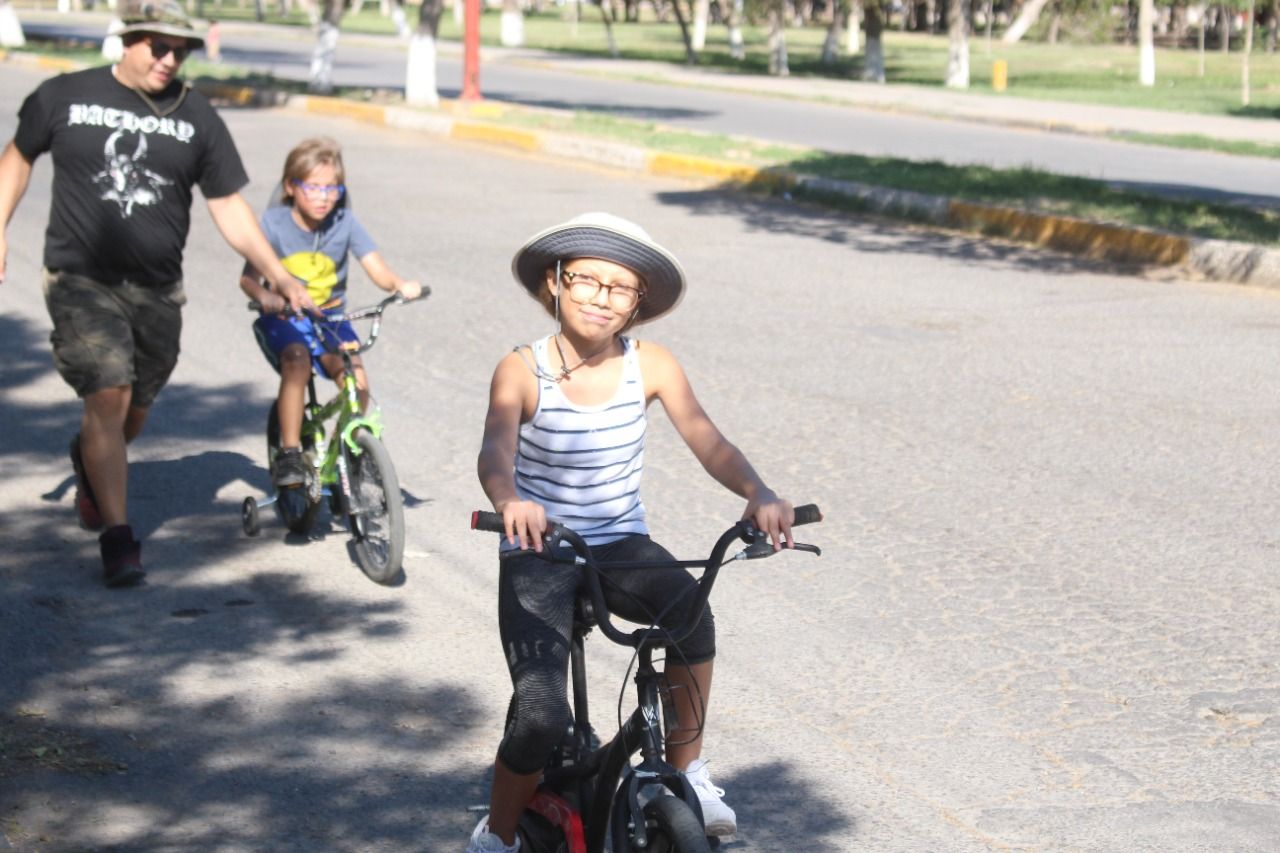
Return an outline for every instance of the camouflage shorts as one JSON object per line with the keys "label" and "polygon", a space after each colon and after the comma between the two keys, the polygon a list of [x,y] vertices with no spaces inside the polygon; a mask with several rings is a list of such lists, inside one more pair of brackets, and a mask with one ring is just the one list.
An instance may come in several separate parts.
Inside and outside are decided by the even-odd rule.
{"label": "camouflage shorts", "polygon": [[80,397],[108,388],[132,385],[131,406],[148,408],[169,378],[178,358],[181,327],[181,306],[187,302],[181,281],[162,287],[146,287],[130,281],[107,285],[76,274],[44,270],[43,283],[45,301],[54,326],[50,337],[56,370]]}

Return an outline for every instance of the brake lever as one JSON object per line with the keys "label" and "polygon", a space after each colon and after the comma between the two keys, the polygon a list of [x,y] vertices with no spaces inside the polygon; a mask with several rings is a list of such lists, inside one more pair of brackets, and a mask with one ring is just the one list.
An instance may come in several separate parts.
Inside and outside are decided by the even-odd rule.
{"label": "brake lever", "polygon": [[[768,540],[762,539],[750,544],[731,559],[736,560],[748,560],[765,558],[780,552],[774,550],[773,546]],[[784,552],[789,550],[800,551],[820,555],[822,551],[817,546],[801,543],[795,543],[790,546],[785,546],[779,550]]]}

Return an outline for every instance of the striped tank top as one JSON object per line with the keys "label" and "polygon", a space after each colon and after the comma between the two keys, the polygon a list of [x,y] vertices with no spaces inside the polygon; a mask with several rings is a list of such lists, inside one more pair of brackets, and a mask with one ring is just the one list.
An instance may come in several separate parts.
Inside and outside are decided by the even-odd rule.
{"label": "striped tank top", "polygon": [[520,428],[515,465],[515,484],[520,497],[544,505],[548,518],[563,523],[580,534],[592,545],[615,541],[628,535],[648,533],[643,504],[639,495],[646,427],[645,394],[635,342],[622,336],[623,368],[620,384],[612,399],[598,406],[580,406],[568,400],[558,383],[542,376],[554,375],[548,360],[549,337],[531,345],[539,373],[539,400],[533,417]]}

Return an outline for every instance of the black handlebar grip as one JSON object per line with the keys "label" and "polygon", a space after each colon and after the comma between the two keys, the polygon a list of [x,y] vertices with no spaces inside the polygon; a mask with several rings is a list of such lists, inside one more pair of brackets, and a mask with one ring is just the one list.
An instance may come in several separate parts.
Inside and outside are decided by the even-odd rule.
{"label": "black handlebar grip", "polygon": [[808,504],[794,508],[794,516],[793,527],[806,524],[821,522],[823,518],[821,511],[816,504]]}
{"label": "black handlebar grip", "polygon": [[477,530],[498,533],[505,533],[505,527],[503,516],[499,513],[488,511],[472,511],[471,528]]}

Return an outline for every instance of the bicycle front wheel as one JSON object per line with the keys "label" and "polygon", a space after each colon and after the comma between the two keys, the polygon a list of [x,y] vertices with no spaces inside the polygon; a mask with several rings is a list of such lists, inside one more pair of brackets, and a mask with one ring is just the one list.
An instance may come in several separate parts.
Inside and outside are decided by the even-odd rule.
{"label": "bicycle front wheel", "polygon": [[364,573],[376,583],[387,584],[396,579],[401,571],[405,536],[402,497],[390,455],[378,438],[363,428],[355,434],[355,442],[362,452],[357,456],[350,457],[349,472],[351,495],[350,527],[355,539],[354,548],[357,561]]}
{"label": "bicycle front wheel", "polygon": [[[652,799],[643,806],[643,812],[649,844],[643,849],[648,853],[710,853],[711,848],[702,824],[688,804],[675,796],[661,795]],[[614,852],[638,849],[629,843],[633,833],[615,824]]]}

